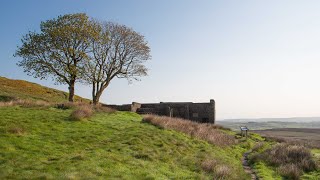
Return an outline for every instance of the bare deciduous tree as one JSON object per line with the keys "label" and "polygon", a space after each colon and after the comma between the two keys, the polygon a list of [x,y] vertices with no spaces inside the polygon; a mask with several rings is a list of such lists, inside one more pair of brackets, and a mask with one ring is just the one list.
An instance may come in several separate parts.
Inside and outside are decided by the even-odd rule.
{"label": "bare deciduous tree", "polygon": [[92,84],[92,93],[93,103],[97,104],[103,92],[114,78],[126,78],[130,81],[135,80],[139,80],[139,77],[147,75],[147,69],[144,64],[147,60],[151,59],[150,53],[150,49],[147,42],[145,41],[144,37],[132,29],[126,26],[111,22],[99,22],[95,21],[95,31],[99,33],[99,38],[92,38],[91,49],[92,47],[91,60],[86,62],[85,66],[85,72],[83,78],[86,82]]}
{"label": "bare deciduous tree", "polygon": [[22,38],[22,44],[14,54],[23,58],[17,65],[23,67],[25,72],[37,78],[45,79],[50,76],[58,83],[68,84],[69,88],[69,101],[73,101],[75,83],[78,79],[79,75],[82,70],[80,64],[84,64],[84,61],[89,60],[89,56],[88,55],[91,42],[89,39],[94,39],[95,32],[90,20],[86,14],[78,13],[80,14],[69,14],[60,16],[56,19],[48,20],[40,24],[41,33],[30,32]]}

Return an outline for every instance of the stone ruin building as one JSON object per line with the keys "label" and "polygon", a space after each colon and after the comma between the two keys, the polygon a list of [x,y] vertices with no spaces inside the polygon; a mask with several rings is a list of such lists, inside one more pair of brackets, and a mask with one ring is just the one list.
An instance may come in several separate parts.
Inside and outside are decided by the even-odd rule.
{"label": "stone ruin building", "polygon": [[205,123],[215,123],[215,102],[212,98],[209,103],[204,103],[182,102],[171,102],[149,103],[141,103],[133,102],[132,104],[116,105],[107,105],[110,107],[116,109],[120,111],[128,111],[135,112],[139,114],[153,114],[157,115],[173,117],[177,117],[187,119],[198,122]]}

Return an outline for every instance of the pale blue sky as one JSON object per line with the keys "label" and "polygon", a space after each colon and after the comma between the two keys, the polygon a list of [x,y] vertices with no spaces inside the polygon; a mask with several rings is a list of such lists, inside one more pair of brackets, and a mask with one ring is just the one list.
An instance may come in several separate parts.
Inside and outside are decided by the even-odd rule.
{"label": "pale blue sky", "polygon": [[[233,118],[280,117],[309,116],[320,116],[320,1],[302,1],[284,0],[252,1],[224,0],[219,1],[207,0],[198,1],[184,0],[170,0],[154,1],[150,0],[88,1],[62,0],[58,1],[12,1],[0,1],[0,20],[1,24],[0,33],[0,76],[27,80],[66,91],[68,87],[54,85],[49,81],[41,81],[28,76],[15,64],[19,59],[12,56],[20,42],[21,37],[30,30],[39,30],[39,25],[41,21],[53,18],[63,14],[85,12],[90,16],[98,19],[115,21],[131,27],[145,36],[151,47],[152,60],[147,65],[150,70],[148,77],[144,77],[141,81],[129,85],[125,80],[114,80],[101,98],[102,102],[120,104],[134,101],[141,102],[180,101],[208,102],[210,98],[215,98],[217,105],[217,119]],[[76,94],[90,98],[91,88],[81,85],[77,85]]]}

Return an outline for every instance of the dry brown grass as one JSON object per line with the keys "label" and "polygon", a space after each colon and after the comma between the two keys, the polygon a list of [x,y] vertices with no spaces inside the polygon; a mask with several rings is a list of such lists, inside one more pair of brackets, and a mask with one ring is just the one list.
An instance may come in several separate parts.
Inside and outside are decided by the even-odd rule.
{"label": "dry brown grass", "polygon": [[93,110],[92,106],[88,105],[86,106],[80,106],[72,112],[70,116],[70,120],[76,121],[80,121],[90,117],[93,115]]}
{"label": "dry brown grass", "polygon": [[223,129],[223,127],[212,124],[206,123],[199,123],[179,118],[172,118],[164,116],[149,115],[145,115],[143,118],[143,122],[147,122],[162,128],[167,129],[175,130],[203,140],[205,140],[212,144],[214,144],[220,146],[226,146],[231,145],[236,143],[236,141],[234,137],[225,133],[218,129]]}
{"label": "dry brown grass", "polygon": [[215,179],[230,179],[228,178],[231,174],[231,168],[229,166],[225,165],[219,165],[214,169],[214,173]]}
{"label": "dry brown grass", "polygon": [[215,168],[219,163],[216,159],[204,159],[206,160],[202,161],[201,165],[202,169],[206,171],[207,172],[213,172]]}
{"label": "dry brown grass", "polygon": [[22,127],[16,126],[11,126],[13,127],[9,127],[7,131],[11,134],[22,135],[26,132],[25,131]]}
{"label": "dry brown grass", "polygon": [[299,179],[300,175],[304,172],[308,172],[316,170],[318,169],[316,162],[312,158],[311,150],[303,146],[294,144],[286,143],[279,143],[266,150],[261,154],[256,154],[255,156],[251,157],[251,161],[264,161],[268,164],[272,166],[278,167],[277,169],[280,174],[285,177],[291,179]]}
{"label": "dry brown grass", "polygon": [[287,144],[286,143],[282,143],[274,146],[270,149],[266,150],[265,154],[268,156],[267,160],[270,164],[277,165],[291,164],[295,164],[302,168],[303,170],[307,171],[311,171],[316,169],[315,163],[312,158],[312,155],[309,149],[305,148],[304,146]]}
{"label": "dry brown grass", "polygon": [[25,107],[45,107],[50,106],[53,104],[43,101],[39,100],[35,101],[31,100],[26,100],[19,99],[15,100],[6,102],[0,102],[0,107],[18,106]]}
{"label": "dry brown grass", "polygon": [[284,178],[295,180],[299,180],[301,175],[302,175],[302,172],[298,166],[294,164],[288,164],[280,166],[277,170],[281,176],[286,177]]}
{"label": "dry brown grass", "polygon": [[201,164],[202,169],[209,173],[213,173],[214,175],[214,179],[229,179],[231,175],[232,169],[228,166],[224,164],[222,164],[218,161],[216,159],[212,159],[208,158],[210,159],[205,159]]}
{"label": "dry brown grass", "polygon": [[256,152],[262,149],[265,145],[265,143],[263,142],[259,142],[255,144],[252,149],[253,152]]}

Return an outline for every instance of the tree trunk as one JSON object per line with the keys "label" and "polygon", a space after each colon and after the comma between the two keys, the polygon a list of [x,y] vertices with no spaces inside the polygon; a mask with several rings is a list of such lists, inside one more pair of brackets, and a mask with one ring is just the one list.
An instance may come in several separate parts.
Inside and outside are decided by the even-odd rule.
{"label": "tree trunk", "polygon": [[95,105],[99,104],[99,100],[102,94],[102,93],[101,89],[100,91],[96,91],[98,92],[93,96],[93,104]]}
{"label": "tree trunk", "polygon": [[75,88],[75,80],[71,80],[69,86],[69,102],[74,102],[74,98]]}

